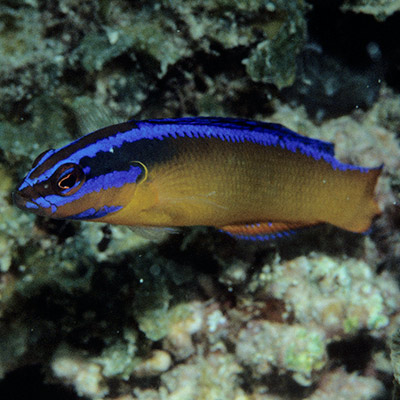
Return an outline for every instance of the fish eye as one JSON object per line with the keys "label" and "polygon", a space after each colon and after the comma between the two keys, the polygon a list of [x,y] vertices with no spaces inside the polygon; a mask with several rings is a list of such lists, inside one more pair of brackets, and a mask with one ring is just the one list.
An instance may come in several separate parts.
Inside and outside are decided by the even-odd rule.
{"label": "fish eye", "polygon": [[83,184],[85,180],[85,175],[82,169],[78,164],[69,163],[60,166],[53,176],[54,180],[53,188],[57,194],[65,196],[71,195],[77,192]]}
{"label": "fish eye", "polygon": [[35,168],[43,157],[49,152],[55,151],[53,149],[49,149],[49,150],[44,151],[37,156],[32,165],[32,168]]}

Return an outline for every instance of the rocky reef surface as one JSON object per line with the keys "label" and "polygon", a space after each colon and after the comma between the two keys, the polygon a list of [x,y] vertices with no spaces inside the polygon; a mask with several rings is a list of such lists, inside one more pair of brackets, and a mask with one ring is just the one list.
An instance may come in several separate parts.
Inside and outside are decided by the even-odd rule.
{"label": "rocky reef surface", "polygon": [[[222,0],[171,0],[131,2],[126,0],[5,0],[0,3],[0,398],[21,399],[34,392],[43,398],[130,400],[234,399],[239,400],[328,399],[390,399],[394,372],[398,379],[400,367],[396,349],[390,357],[390,336],[399,330],[400,193],[400,54],[392,39],[400,30],[400,7],[397,1],[346,1]],[[194,115],[236,116],[281,123],[308,136],[334,142],[339,160],[365,166],[385,165],[376,195],[384,213],[376,220],[369,235],[357,235],[325,225],[300,232],[287,239],[258,243],[238,241],[210,228],[191,228],[155,241],[146,239],[123,227],[45,219],[22,212],[12,204],[11,192],[41,151],[60,146],[111,121]]]}

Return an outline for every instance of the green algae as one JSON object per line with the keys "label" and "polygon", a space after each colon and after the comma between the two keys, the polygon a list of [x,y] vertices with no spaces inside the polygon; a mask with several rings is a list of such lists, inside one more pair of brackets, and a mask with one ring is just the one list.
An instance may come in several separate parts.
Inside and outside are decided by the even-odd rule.
{"label": "green algae", "polygon": [[[101,70],[107,62],[119,56],[125,52],[132,46],[133,38],[131,38],[126,35],[120,37],[117,32],[114,35],[111,31],[108,35],[107,32],[101,33],[89,32],[83,39],[80,44],[76,49],[73,57],[79,58],[85,70],[90,73]],[[117,37],[114,39],[113,35]]]}
{"label": "green algae", "polygon": [[345,0],[341,7],[345,11],[350,11],[360,13],[370,14],[374,16],[378,21],[384,21],[387,17],[400,10],[400,1],[396,0],[359,0],[353,1]]}
{"label": "green algae", "polygon": [[400,329],[397,325],[389,340],[389,343],[391,355],[390,354],[391,359],[394,376],[395,382],[395,386],[394,397],[400,395]]}
{"label": "green algae", "polygon": [[377,331],[387,326],[389,322],[387,315],[393,312],[397,306],[393,302],[396,298],[397,288],[384,276],[376,278],[370,266],[357,259],[340,260],[323,255],[312,254],[307,257],[300,257],[282,265],[276,260],[271,265],[267,264],[255,278],[253,291],[261,286],[269,294],[285,300],[290,310],[294,312],[297,320],[305,322],[311,318],[319,325],[333,331],[341,330],[349,334],[354,334],[361,329]]}
{"label": "green algae", "polygon": [[145,333],[146,337],[151,340],[154,341],[160,340],[166,336],[169,330],[170,322],[168,313],[166,308],[159,308],[152,310],[154,309],[145,310],[141,311],[138,317],[137,317],[139,325],[140,330]]}
{"label": "green algae", "polygon": [[[2,67],[5,74],[0,74],[2,109],[11,112],[16,101],[33,97],[43,93],[47,95],[67,86],[64,77],[74,71],[77,78],[72,85],[84,85],[86,80],[79,79],[81,66],[90,74],[97,74],[107,67],[106,74],[118,68],[118,64],[112,65],[113,60],[126,56],[132,60],[131,72],[125,71],[123,77],[128,79],[145,71],[158,78],[164,77],[169,68],[190,57],[196,52],[202,51],[213,54],[212,45],[217,42],[224,49],[233,49],[246,45],[252,50],[246,63],[249,76],[256,81],[275,83],[279,87],[287,86],[293,79],[294,57],[303,45],[305,33],[304,15],[306,8],[304,1],[283,2],[279,1],[209,2],[176,2],[148,3],[139,8],[133,7],[122,1],[113,1],[99,5],[90,2],[79,8],[79,12],[74,8],[76,1],[61,1],[59,5],[43,14],[36,2],[28,2],[1,7],[0,14],[4,20],[0,37],[0,51],[4,56]],[[54,29],[64,23],[74,29],[73,34],[64,34]],[[149,79],[142,89],[144,99],[152,85]],[[127,91],[135,92],[135,85],[128,85]],[[143,66],[135,71],[134,64]],[[135,81],[143,82],[143,76]]]}
{"label": "green algae", "polygon": [[169,308],[168,305],[168,301],[172,298],[172,294],[167,290],[165,286],[160,291],[160,288],[156,286],[154,292],[143,294],[143,292],[139,292],[137,296],[138,300],[135,304],[137,311],[135,312],[138,322],[140,330],[145,334],[147,338],[153,341],[157,341],[167,336],[174,324],[185,323],[187,320],[190,324],[193,310],[190,304],[183,303]]}
{"label": "green algae", "polygon": [[136,357],[138,349],[137,344],[137,331],[127,330],[123,332],[123,339],[121,339],[107,347],[103,350],[101,356],[94,358],[94,361],[103,366],[102,375],[107,378],[115,377],[119,377],[125,380],[127,380],[136,366],[137,366],[140,360]]}
{"label": "green algae", "polygon": [[311,332],[306,329],[300,329],[294,334],[293,341],[287,348],[284,355],[284,367],[294,372],[294,378],[300,385],[307,386],[312,382],[310,378],[313,371],[317,371],[321,369],[325,366],[326,360],[325,337],[319,332]]}
{"label": "green algae", "polygon": [[12,105],[19,101],[30,100],[35,96],[44,92],[49,92],[56,87],[61,74],[64,48],[60,42],[50,39],[44,39],[46,29],[42,23],[42,17],[36,6],[28,5],[19,7],[2,5],[0,9],[0,50],[2,65],[0,76],[0,114],[8,114],[12,109]]}
{"label": "green algae", "polygon": [[272,83],[276,85],[279,89],[292,85],[295,79],[296,73],[296,55],[302,48],[305,41],[305,34],[306,30],[304,16],[305,4],[301,2],[295,3],[290,3],[277,1],[273,3],[274,11],[278,14],[284,15],[280,23],[273,22],[274,31],[272,31],[272,35],[263,41],[257,44],[256,48],[252,50],[248,58],[242,62],[245,62],[247,72],[252,79],[257,82]]}
{"label": "green algae", "polygon": [[204,400],[208,399],[212,400],[225,399],[246,399],[246,395],[239,385],[238,376],[242,371],[242,369],[231,355],[225,355],[216,353],[212,353],[206,357],[199,357],[189,364],[180,366],[166,373],[162,376],[162,380],[170,392],[170,399],[194,399]]}
{"label": "green algae", "polygon": [[270,374],[274,368],[290,372],[297,383],[303,386],[308,386],[312,384],[315,378],[316,372],[324,368],[327,361],[326,338],[323,332],[316,328],[311,327],[305,328],[299,325],[283,325],[266,321],[262,321],[251,323],[240,331],[236,350],[238,358],[246,365],[250,367],[253,375],[259,379],[263,376]]}

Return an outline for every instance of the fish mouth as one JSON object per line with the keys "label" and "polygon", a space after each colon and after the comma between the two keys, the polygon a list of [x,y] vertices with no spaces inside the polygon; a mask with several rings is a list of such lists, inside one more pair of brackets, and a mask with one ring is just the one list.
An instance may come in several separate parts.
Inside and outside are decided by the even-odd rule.
{"label": "fish mouth", "polygon": [[35,201],[30,198],[31,197],[24,196],[24,194],[19,191],[14,191],[12,194],[13,201],[16,206],[22,210],[32,212],[40,216],[51,216],[53,213],[53,211],[50,203],[48,207],[44,207],[40,205]]}

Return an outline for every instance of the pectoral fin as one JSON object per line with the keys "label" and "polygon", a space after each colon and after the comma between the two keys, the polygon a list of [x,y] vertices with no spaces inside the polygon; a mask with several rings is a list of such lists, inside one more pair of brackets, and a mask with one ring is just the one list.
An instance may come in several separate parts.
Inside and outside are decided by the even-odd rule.
{"label": "pectoral fin", "polygon": [[178,234],[180,230],[175,228],[169,227],[152,227],[132,226],[128,227],[136,234],[146,239],[157,243],[165,240],[168,235],[172,234]]}
{"label": "pectoral fin", "polygon": [[269,240],[284,237],[294,233],[299,229],[308,227],[319,224],[318,222],[311,223],[297,222],[263,222],[259,223],[238,225],[227,225],[219,228],[223,231],[238,239],[259,240]]}

